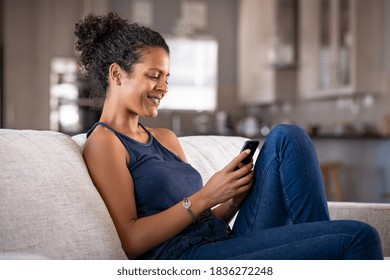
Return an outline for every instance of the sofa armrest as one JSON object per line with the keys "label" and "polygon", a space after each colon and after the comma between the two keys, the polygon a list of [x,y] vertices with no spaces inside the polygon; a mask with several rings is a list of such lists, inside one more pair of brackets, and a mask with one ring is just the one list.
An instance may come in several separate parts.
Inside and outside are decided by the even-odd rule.
{"label": "sofa armrest", "polygon": [[376,228],[381,237],[383,252],[385,257],[390,257],[390,204],[378,203],[345,202],[328,202],[329,209],[330,215],[332,220],[340,220],[344,219],[361,221],[369,224]]}

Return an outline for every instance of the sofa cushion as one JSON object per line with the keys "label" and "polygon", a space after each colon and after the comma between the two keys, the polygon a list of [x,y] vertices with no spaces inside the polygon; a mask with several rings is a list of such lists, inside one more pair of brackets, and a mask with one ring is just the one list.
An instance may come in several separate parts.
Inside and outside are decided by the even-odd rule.
{"label": "sofa cushion", "polygon": [[126,259],[114,226],[103,201],[92,183],[82,157],[80,148],[69,136],[56,132],[0,129],[0,236],[0,252],[33,254],[52,259]]}

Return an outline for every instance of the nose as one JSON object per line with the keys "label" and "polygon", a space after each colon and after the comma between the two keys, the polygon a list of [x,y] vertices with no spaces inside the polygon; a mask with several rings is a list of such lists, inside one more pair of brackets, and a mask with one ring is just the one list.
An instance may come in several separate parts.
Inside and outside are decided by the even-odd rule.
{"label": "nose", "polygon": [[164,94],[168,92],[168,84],[164,81],[160,81],[156,86],[156,90]]}

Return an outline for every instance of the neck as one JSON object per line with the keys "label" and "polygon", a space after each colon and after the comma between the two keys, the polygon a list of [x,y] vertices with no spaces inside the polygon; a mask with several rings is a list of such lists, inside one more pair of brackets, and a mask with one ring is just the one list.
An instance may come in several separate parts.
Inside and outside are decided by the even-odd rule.
{"label": "neck", "polygon": [[102,115],[101,113],[100,121],[105,123],[118,130],[118,131],[122,131],[126,133],[136,134],[138,131],[139,116],[135,114],[132,114],[127,111],[121,110],[122,106],[115,106],[114,102],[107,102],[107,98],[103,106]]}

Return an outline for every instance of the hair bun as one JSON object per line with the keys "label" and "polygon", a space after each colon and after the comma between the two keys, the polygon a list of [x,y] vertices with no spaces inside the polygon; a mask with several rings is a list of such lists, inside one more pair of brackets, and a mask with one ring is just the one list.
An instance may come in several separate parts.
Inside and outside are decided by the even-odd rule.
{"label": "hair bun", "polygon": [[104,45],[106,39],[117,33],[118,28],[119,29],[127,26],[128,24],[127,20],[122,19],[115,13],[111,12],[106,16],[97,16],[93,14],[90,14],[85,17],[84,20],[80,20],[76,25],[74,34],[76,35],[78,39],[75,45],[76,50],[82,52],[82,57],[81,61],[86,68],[92,59],[97,50]]}

